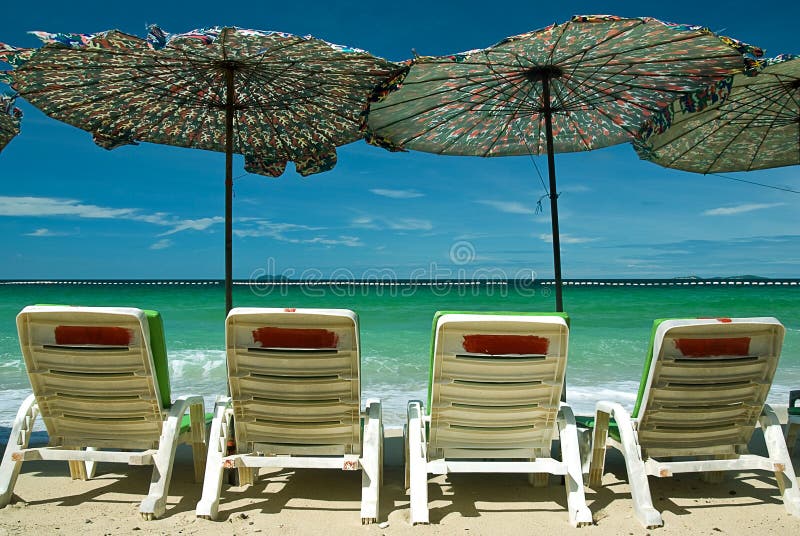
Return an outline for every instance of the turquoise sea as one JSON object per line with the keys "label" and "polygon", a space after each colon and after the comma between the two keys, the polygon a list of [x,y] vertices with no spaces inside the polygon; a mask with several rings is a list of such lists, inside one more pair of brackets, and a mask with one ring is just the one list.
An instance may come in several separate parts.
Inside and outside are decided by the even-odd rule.
{"label": "turquoise sea", "polygon": [[[571,328],[567,383],[567,400],[578,414],[592,413],[596,399],[616,400],[631,408],[638,385],[654,319],[665,317],[709,317],[776,316],[787,328],[782,357],[768,401],[786,405],[789,388],[800,388],[800,281],[673,281],[575,281],[564,288],[564,305],[571,318]],[[414,284],[409,283],[375,284],[257,285],[238,284],[234,288],[235,306],[350,308],[360,316],[362,355],[362,389],[365,397],[381,397],[387,426],[402,425],[407,400],[425,397],[430,346],[431,322],[436,310],[495,311],[552,311],[554,301],[549,286],[516,286],[512,283]],[[15,316],[26,305],[40,303],[129,306],[159,310],[164,317],[173,394],[203,394],[209,411],[216,396],[225,393],[224,336],[224,293],[220,281],[150,282],[117,282],[0,283],[0,426],[8,426],[30,389],[17,342]]]}

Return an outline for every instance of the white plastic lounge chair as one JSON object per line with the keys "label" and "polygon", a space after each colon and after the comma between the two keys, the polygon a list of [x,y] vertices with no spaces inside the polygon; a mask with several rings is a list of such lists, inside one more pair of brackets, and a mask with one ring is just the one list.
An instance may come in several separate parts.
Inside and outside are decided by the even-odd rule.
{"label": "white plastic lounge chair", "polygon": [[[785,329],[776,318],[734,318],[724,319],[658,320],[654,326],[650,350],[635,407],[630,415],[619,403],[597,402],[589,476],[589,487],[600,487],[607,445],[623,452],[636,516],[644,527],[656,527],[664,524],[660,514],[653,506],[647,476],[666,477],[685,472],[702,472],[708,482],[721,482],[722,471],[773,470],[786,508],[792,515],[800,515],[800,494],[779,421],[770,406],[764,404],[779,360]],[[748,454],[747,446],[755,428],[760,422],[768,452],[766,457]],[[690,457],[693,461],[669,461],[674,457]],[[616,422],[617,430],[609,427],[610,418]]]}
{"label": "white plastic lounge chair", "polygon": [[[559,313],[524,314],[516,313],[439,313],[434,318],[427,413],[420,401],[409,402],[406,447],[406,487],[410,489],[411,524],[428,523],[428,474],[475,473],[528,473],[534,485],[546,485],[548,474],[564,475],[566,485],[569,521],[574,526],[590,524],[593,519],[585,501],[575,420],[570,407],[560,401],[567,357],[569,329],[567,316]],[[557,430],[560,438],[561,460],[550,458],[551,444]]]}
{"label": "white plastic lounge chair", "polygon": [[[100,307],[28,306],[17,315],[17,328],[23,356],[33,391],[19,409],[0,468],[0,506],[8,505],[23,462],[34,460],[68,460],[72,478],[85,480],[93,476],[95,462],[112,462],[154,466],[149,492],[141,503],[140,511],[145,520],[159,517],[165,512],[167,493],[178,442],[191,442],[195,464],[195,480],[202,480],[202,461],[206,454],[203,400],[201,396],[187,396],[171,402],[166,354],[161,318],[156,312],[130,308]],[[48,447],[27,448],[36,415],[41,415],[49,437]]]}
{"label": "white plastic lounge chair", "polygon": [[789,396],[788,415],[786,435],[787,437],[787,444],[790,454],[794,451],[800,431],[800,405],[796,404],[800,401],[800,390],[791,390]]}
{"label": "white plastic lounge chair", "polygon": [[[361,523],[373,522],[378,519],[379,493],[382,477],[382,455],[383,433],[380,401],[367,399],[365,412],[360,410],[360,354],[358,318],[352,311],[340,309],[289,309],[233,308],[227,317],[226,330],[227,365],[231,396],[218,399],[212,424],[203,493],[196,510],[197,517],[216,519],[218,512],[224,468],[239,468],[240,485],[253,484],[259,467],[284,468],[320,468],[362,471]],[[228,444],[235,441],[235,453],[228,453]]]}

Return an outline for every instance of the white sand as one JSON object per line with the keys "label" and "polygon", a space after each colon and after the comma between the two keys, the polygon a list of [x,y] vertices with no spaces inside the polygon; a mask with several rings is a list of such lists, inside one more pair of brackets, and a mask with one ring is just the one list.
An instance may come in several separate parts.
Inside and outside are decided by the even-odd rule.
{"label": "white sand", "polygon": [[[662,511],[665,527],[646,532],[634,518],[622,457],[610,449],[602,489],[587,489],[587,502],[596,524],[576,530],[568,525],[564,487],[552,476],[548,488],[532,488],[524,475],[455,475],[435,477],[429,484],[431,525],[411,527],[408,522],[408,499],[402,488],[402,468],[387,467],[382,492],[380,524],[361,526],[359,517],[360,473],[323,470],[279,470],[264,473],[254,487],[224,487],[219,521],[196,519],[193,511],[200,494],[200,484],[194,484],[188,449],[181,450],[172,481],[166,515],[162,519],[146,522],[138,516],[139,501],[147,491],[151,468],[103,464],[94,481],[70,481],[66,463],[27,462],[14,491],[20,500],[0,511],[0,534],[81,534],[90,535],[121,534],[161,535],[280,534],[450,535],[581,534],[613,535],[664,534],[736,534],[781,535],[800,534],[800,519],[786,513],[771,473],[731,473],[722,484],[707,484],[694,475],[650,480],[655,507]],[[392,439],[387,459],[397,459],[398,439]],[[763,450],[763,440],[758,432],[750,447],[755,451]],[[800,467],[800,456],[794,456],[795,467]]]}

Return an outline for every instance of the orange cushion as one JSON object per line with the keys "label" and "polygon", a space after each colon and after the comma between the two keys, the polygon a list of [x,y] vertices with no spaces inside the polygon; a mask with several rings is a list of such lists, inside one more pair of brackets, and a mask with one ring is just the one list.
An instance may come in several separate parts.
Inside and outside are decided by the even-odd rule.
{"label": "orange cushion", "polygon": [[465,351],[472,353],[480,353],[493,355],[516,354],[547,354],[549,346],[549,339],[532,335],[498,335],[475,334],[464,336],[462,345]]}
{"label": "orange cushion", "polygon": [[338,335],[334,332],[322,329],[287,328],[269,327],[263,327],[253,331],[253,338],[254,342],[260,343],[261,347],[272,348],[336,348],[338,343]]}
{"label": "orange cushion", "polygon": [[732,356],[747,356],[749,352],[750,337],[738,337],[736,338],[719,338],[697,339],[676,339],[675,344],[678,350],[686,357]]}
{"label": "orange cushion", "polygon": [[129,346],[133,335],[131,330],[122,327],[100,326],[66,326],[60,325],[55,328],[55,334],[56,344],[63,345],[92,345],[115,346]]}

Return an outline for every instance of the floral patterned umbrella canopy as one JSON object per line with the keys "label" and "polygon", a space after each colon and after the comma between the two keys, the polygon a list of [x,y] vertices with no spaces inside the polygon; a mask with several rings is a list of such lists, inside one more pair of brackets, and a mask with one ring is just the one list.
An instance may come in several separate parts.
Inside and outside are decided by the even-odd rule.
{"label": "floral patterned umbrella canopy", "polygon": [[247,171],[278,177],[290,160],[302,176],[331,169],[336,163],[335,147],[359,140],[367,103],[377,85],[398,71],[398,66],[359,50],[335,45],[318,39],[279,32],[216,27],[182,34],[168,34],[153,26],[146,40],[114,30],[92,35],[33,32],[46,43],[41,49],[9,51],[0,47],[0,59],[13,65],[11,85],[20,95],[52,117],[93,133],[97,145],[108,148],[142,141],[226,152],[226,306],[231,309],[231,237],[232,153],[244,154]]}
{"label": "floral patterned umbrella canopy", "polygon": [[570,21],[506,39],[488,48],[449,56],[416,58],[399,90],[372,104],[368,118],[368,141],[392,149],[409,149],[451,155],[495,156],[548,154],[556,289],[556,310],[562,310],[560,257],[554,153],[589,150],[629,141],[648,117],[683,93],[695,90],[744,69],[741,43],[719,37],[702,27],[671,24],[648,18],[625,18],[601,15],[573,17]]}
{"label": "floral patterned umbrella canopy", "polygon": [[0,151],[2,151],[11,139],[19,133],[19,127],[21,112],[19,109],[14,107],[14,99],[5,95],[0,95]]}
{"label": "floral patterned umbrella canopy", "polygon": [[634,144],[639,156],[663,166],[705,174],[762,169],[800,164],[800,57],[784,55],[756,63],[747,73],[732,76],[698,92],[678,99],[661,113],[653,117],[642,129]]}

